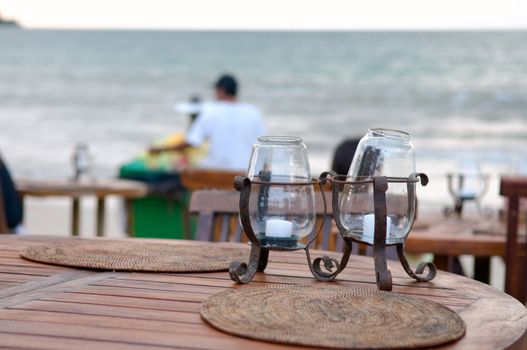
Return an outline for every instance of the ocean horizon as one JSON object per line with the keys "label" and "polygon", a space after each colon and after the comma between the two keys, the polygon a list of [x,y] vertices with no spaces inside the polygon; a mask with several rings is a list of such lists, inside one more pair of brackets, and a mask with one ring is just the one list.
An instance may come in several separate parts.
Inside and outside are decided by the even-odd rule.
{"label": "ocean horizon", "polygon": [[527,31],[233,31],[1,29],[0,34],[0,151],[17,177],[67,177],[71,175],[70,157],[77,142],[87,143],[94,158],[94,175],[98,177],[115,176],[120,166],[142,151],[153,141],[174,132],[184,132],[188,125],[187,117],[174,112],[174,105],[197,93],[205,100],[212,98],[211,84],[221,73],[230,72],[240,79],[241,99],[254,104],[262,110],[270,134],[301,136],[308,147],[313,174],[329,168],[333,152],[338,143],[348,137],[362,136],[370,127],[387,127],[410,132],[416,150],[418,170],[431,174],[431,188],[423,191],[426,200],[448,201],[444,177],[447,172],[460,171],[468,163],[493,176],[493,204],[497,200],[496,182],[501,174],[527,173],[527,44]]}

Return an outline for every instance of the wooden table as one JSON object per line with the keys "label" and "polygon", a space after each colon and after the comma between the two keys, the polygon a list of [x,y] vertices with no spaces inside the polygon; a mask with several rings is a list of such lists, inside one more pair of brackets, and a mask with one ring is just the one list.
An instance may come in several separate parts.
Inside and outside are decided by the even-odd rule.
{"label": "wooden table", "polygon": [[[490,257],[495,256],[504,256],[506,239],[504,231],[505,227],[500,228],[496,219],[487,218],[480,216],[466,216],[461,219],[456,216],[443,217],[439,216],[428,216],[424,215],[415,224],[406,241],[406,252],[418,254],[429,253],[434,253],[434,261],[439,269],[451,271],[453,258],[460,255],[475,255],[474,278],[485,283],[489,283],[490,267]],[[489,232],[483,233],[475,233],[478,229]]]}
{"label": "wooden table", "polygon": [[[200,349],[308,349],[255,341],[228,335],[210,327],[199,316],[200,303],[212,294],[230,288],[249,288],[277,283],[298,284],[322,283],[314,280],[306,264],[304,252],[271,252],[269,265],[265,273],[258,273],[250,285],[243,286],[233,283],[226,272],[167,274],[98,272],[60,267],[30,262],[19,257],[18,252],[21,248],[58,239],[53,237],[0,235],[0,347],[32,349],[164,349],[173,348]],[[416,283],[407,276],[398,264],[390,262],[390,268],[394,277],[394,291],[426,298],[443,304],[458,312],[467,324],[467,333],[460,341],[439,349],[503,349],[516,342],[514,349],[525,349],[527,338],[519,339],[527,328],[527,309],[510,296],[477,281],[440,271],[434,281],[429,283]],[[375,288],[372,257],[352,256],[348,268],[339,275],[336,285]],[[215,244],[202,242],[178,241],[163,241],[169,244]]]}
{"label": "wooden table", "polygon": [[[72,217],[71,232],[73,236],[79,236],[80,216],[80,197],[85,196],[94,196],[98,199],[96,208],[97,215],[96,232],[98,236],[104,236],[105,212],[105,197],[111,195],[116,195],[127,199],[145,196],[148,192],[148,187],[143,183],[137,181],[123,180],[122,179],[88,180],[77,181],[69,179],[46,180],[34,179],[16,179],[16,187],[22,198],[26,196],[36,196],[40,197],[53,196],[62,196],[72,198]],[[130,208],[127,205],[127,211],[129,215]]]}

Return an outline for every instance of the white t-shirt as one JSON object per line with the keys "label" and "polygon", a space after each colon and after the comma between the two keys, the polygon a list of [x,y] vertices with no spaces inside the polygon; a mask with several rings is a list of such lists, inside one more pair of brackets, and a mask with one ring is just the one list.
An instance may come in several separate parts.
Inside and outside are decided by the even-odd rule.
{"label": "white t-shirt", "polygon": [[209,152],[207,157],[202,163],[202,167],[236,170],[247,169],[250,156],[252,149],[252,145],[256,142],[257,138],[265,134],[265,127],[259,110],[254,106],[248,103],[232,102],[222,102],[207,103],[192,125],[186,136],[186,142],[193,146],[198,146],[207,140],[209,143]]}

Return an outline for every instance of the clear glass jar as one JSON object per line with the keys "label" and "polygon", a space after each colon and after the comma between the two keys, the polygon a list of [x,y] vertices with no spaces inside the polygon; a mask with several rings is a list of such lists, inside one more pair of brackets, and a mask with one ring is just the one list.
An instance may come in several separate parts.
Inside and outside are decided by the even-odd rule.
{"label": "clear glass jar", "polygon": [[[355,181],[370,180],[375,176],[383,176],[415,179],[416,168],[415,163],[415,152],[408,133],[400,131],[385,129],[369,129],[367,134],[361,139],[355,154],[347,176],[347,181]],[[373,183],[366,184],[344,185],[340,202],[340,219],[348,235],[362,242],[373,244],[374,238],[374,224]],[[414,221],[416,200],[415,195],[416,183],[396,183],[390,182],[386,193],[387,211],[387,244],[403,243]]]}
{"label": "clear glass jar", "polygon": [[[267,136],[258,138],[258,142],[254,144],[247,175],[252,182],[249,209],[253,230],[264,247],[302,248],[301,238],[307,236],[313,231],[315,220],[315,202],[314,189],[312,185],[308,185],[311,181],[310,168],[307,153],[307,149],[300,137],[280,136]],[[259,183],[257,182],[273,182],[273,184]]]}
{"label": "clear glass jar", "polygon": [[91,171],[92,163],[92,158],[88,149],[88,144],[80,143],[75,146],[74,152],[72,158],[72,163],[74,174],[73,178],[76,180],[80,180],[85,177],[89,177]]}

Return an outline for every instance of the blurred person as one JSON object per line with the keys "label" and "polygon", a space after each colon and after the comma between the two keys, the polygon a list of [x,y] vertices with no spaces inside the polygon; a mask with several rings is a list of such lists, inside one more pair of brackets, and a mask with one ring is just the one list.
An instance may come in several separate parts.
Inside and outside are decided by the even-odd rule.
{"label": "blurred person", "polygon": [[253,145],[257,138],[265,134],[265,126],[260,112],[254,105],[238,101],[238,83],[232,75],[222,75],[214,85],[216,102],[204,104],[199,114],[186,133],[184,142],[178,145],[153,147],[149,150],[153,153],[158,153],[166,151],[180,151],[190,147],[197,147],[208,141],[208,153],[205,159],[201,162],[200,166],[210,168],[234,170],[245,169],[248,164]]}
{"label": "blurred person", "polygon": [[361,138],[359,137],[343,140],[337,147],[334,153],[331,169],[340,175],[347,175],[353,159],[355,153]]}
{"label": "blurred person", "polygon": [[202,104],[201,98],[197,95],[192,95],[188,102],[178,103],[174,108],[176,112],[183,114],[187,114],[189,118],[189,128],[191,125],[195,121],[201,110]]}
{"label": "blurred person", "polygon": [[3,199],[2,203],[4,214],[7,221],[7,227],[10,232],[17,233],[22,231],[23,210],[20,198],[16,190],[16,188],[9,171],[6,165],[0,155],[0,199]]}

